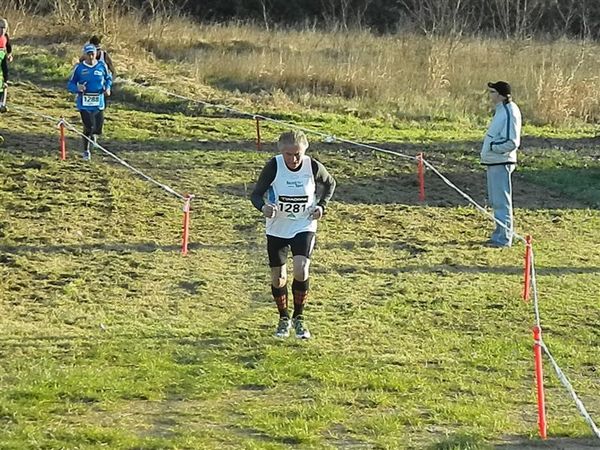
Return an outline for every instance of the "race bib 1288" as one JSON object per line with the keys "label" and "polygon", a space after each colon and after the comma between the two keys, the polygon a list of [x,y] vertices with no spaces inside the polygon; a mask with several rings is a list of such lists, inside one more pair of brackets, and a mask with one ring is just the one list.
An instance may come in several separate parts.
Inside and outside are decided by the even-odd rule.
{"label": "race bib 1288", "polygon": [[82,105],[85,106],[92,107],[101,105],[100,104],[100,98],[99,94],[83,94],[82,97]]}

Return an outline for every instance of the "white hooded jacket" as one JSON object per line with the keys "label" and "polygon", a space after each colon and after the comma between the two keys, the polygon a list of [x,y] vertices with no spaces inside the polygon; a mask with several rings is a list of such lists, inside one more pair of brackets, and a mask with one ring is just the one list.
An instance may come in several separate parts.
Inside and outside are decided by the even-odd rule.
{"label": "white hooded jacket", "polygon": [[522,119],[520,110],[514,102],[510,101],[497,104],[494,116],[489,126],[485,137],[483,143],[480,156],[482,165],[491,165],[513,163],[517,163],[517,150],[520,146],[520,142]]}

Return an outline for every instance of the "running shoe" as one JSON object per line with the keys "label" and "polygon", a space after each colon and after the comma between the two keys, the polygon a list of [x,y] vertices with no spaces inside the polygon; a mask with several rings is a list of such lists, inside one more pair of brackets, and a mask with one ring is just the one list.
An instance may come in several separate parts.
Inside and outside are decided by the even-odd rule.
{"label": "running shoe", "polygon": [[286,317],[282,317],[279,321],[275,334],[275,337],[280,338],[285,338],[289,336],[290,335],[290,331],[292,327],[292,324],[290,319]]}
{"label": "running shoe", "polygon": [[304,320],[302,316],[299,316],[293,319],[293,325],[295,330],[296,338],[301,339],[308,339],[312,336],[310,332],[304,323]]}

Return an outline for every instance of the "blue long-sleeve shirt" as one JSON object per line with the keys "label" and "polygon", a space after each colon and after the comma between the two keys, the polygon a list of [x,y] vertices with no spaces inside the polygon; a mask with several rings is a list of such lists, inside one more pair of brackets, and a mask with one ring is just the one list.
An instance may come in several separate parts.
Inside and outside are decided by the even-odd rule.
{"label": "blue long-sleeve shirt", "polygon": [[[78,109],[92,111],[103,110],[105,107],[104,92],[112,87],[112,76],[108,68],[105,63],[98,60],[94,66],[90,66],[84,62],[77,64],[74,69],[68,83],[68,90],[73,93],[77,94],[76,103]],[[85,92],[79,93],[77,86],[79,84],[85,84]]]}

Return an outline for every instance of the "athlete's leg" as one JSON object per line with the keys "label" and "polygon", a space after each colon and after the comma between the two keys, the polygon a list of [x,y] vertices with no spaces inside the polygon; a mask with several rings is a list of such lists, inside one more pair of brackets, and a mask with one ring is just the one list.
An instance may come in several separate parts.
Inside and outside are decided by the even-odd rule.
{"label": "athlete's leg", "polygon": [[294,279],[292,285],[293,298],[294,304],[293,319],[296,337],[306,339],[311,337],[310,332],[304,323],[303,315],[306,302],[307,302],[309,289],[309,277],[310,257],[314,248],[316,236],[314,232],[305,232],[297,234],[292,240],[291,245],[293,256],[294,265],[293,269]]}
{"label": "athlete's leg", "polygon": [[271,267],[271,278],[272,286],[278,288],[285,288],[287,281],[287,268],[285,264],[284,265],[275,267]]}
{"label": "athlete's leg", "polygon": [[82,137],[83,149],[84,158],[89,158],[90,154],[90,141],[86,138],[91,138],[94,124],[92,114],[90,111],[84,110],[80,110],[80,114],[83,124],[83,133],[85,137]]}
{"label": "athlete's leg", "polygon": [[294,302],[294,309],[292,317],[295,318],[303,314],[304,306],[307,300],[309,287],[309,273],[310,259],[305,256],[297,255],[293,257],[294,266],[293,270],[294,278],[292,284],[292,290]]}
{"label": "athlete's leg", "polygon": [[85,110],[80,110],[80,114],[83,124],[83,134],[87,136],[91,136],[94,124],[93,121],[92,112]]}
{"label": "athlete's leg", "polygon": [[94,144],[90,143],[90,146],[93,147],[97,142],[98,136],[102,134],[104,118],[103,110],[98,110],[91,113],[92,119],[92,129],[91,134],[92,132],[91,138]]}
{"label": "athlete's leg", "polygon": [[273,297],[279,313],[279,320],[275,332],[275,337],[281,338],[285,338],[289,336],[292,325],[289,315],[288,308],[288,297],[286,273],[287,273],[285,263],[283,266],[271,267],[271,289]]}
{"label": "athlete's leg", "polygon": [[310,257],[314,248],[316,237],[315,232],[303,232],[295,236],[292,240],[291,245],[294,265],[293,269],[294,279],[292,285],[292,289],[294,300],[294,307],[293,318],[297,317],[303,314],[304,306],[307,300],[309,288],[309,277]]}
{"label": "athlete's leg", "polygon": [[288,299],[286,265],[275,267],[271,267],[271,289],[274,300],[277,306],[280,317],[289,317],[288,308]]}
{"label": "athlete's leg", "polygon": [[274,300],[277,306],[280,318],[289,318],[288,307],[287,274],[286,260],[289,247],[288,239],[267,235],[267,249],[271,274],[271,289]]}
{"label": "athlete's leg", "polygon": [[[0,93],[0,113],[4,113],[8,112],[7,101],[7,88],[4,88]],[[3,84],[0,80],[0,88],[1,88]]]}
{"label": "athlete's leg", "polygon": [[103,130],[104,117],[104,113],[103,109],[98,111],[94,112],[94,126],[92,132],[92,134],[97,135],[101,135]]}

